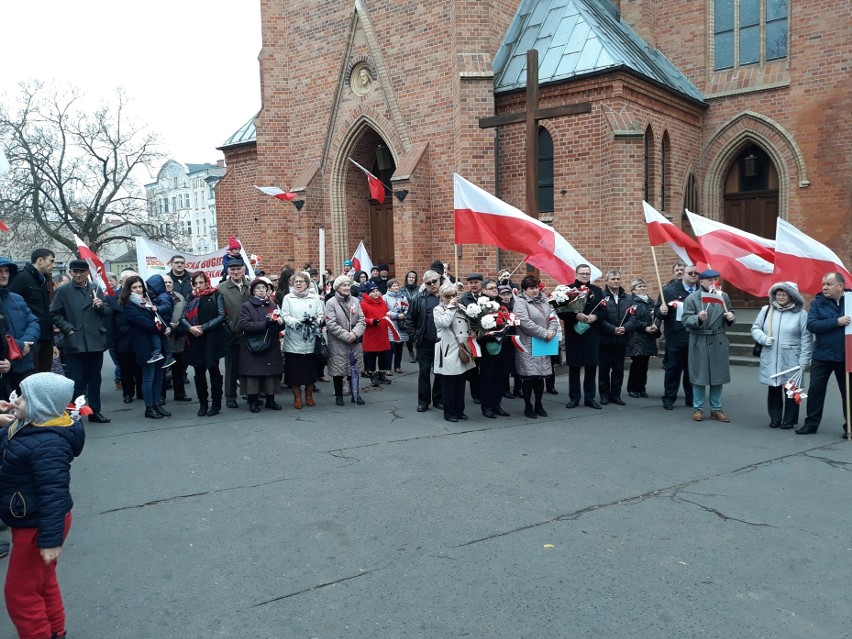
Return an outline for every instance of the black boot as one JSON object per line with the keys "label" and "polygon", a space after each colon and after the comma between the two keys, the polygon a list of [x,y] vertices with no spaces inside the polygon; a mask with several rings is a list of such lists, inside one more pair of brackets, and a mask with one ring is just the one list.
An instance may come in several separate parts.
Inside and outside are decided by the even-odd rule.
{"label": "black boot", "polygon": [[389,379],[388,380],[384,371],[380,371],[377,375],[378,381],[383,384],[387,384],[388,385],[392,383]]}
{"label": "black boot", "polygon": [[146,407],[145,414],[145,418],[157,419],[161,419],[164,417],[153,407]]}
{"label": "black boot", "polygon": [[528,402],[525,402],[525,406],[524,413],[525,416],[531,418],[537,418],[538,415],[534,409],[532,404]]}
{"label": "black boot", "polygon": [[259,400],[258,395],[254,394],[255,395],[248,395],[248,401],[250,412],[255,413],[260,413],[260,404]]}
{"label": "black boot", "polygon": [[282,410],[282,406],[275,402],[274,396],[268,395],[265,401],[265,408],[275,410]]}
{"label": "black boot", "polygon": [[198,412],[197,411],[197,416],[202,417],[207,415],[208,411],[208,404],[205,402],[201,402],[200,405]]}
{"label": "black boot", "polygon": [[161,416],[168,417],[172,415],[171,413],[165,410],[161,404],[158,404],[154,406],[154,408]]}
{"label": "black boot", "polygon": [[221,401],[216,401],[214,400],[211,405],[210,409],[206,413],[207,416],[215,416],[221,412]]}
{"label": "black boot", "polygon": [[378,387],[380,384],[378,374],[374,372],[373,372],[369,374],[369,376],[370,380],[373,387]]}
{"label": "black boot", "polygon": [[539,416],[544,417],[548,417],[547,413],[543,407],[542,403],[540,401],[535,403],[534,409],[534,413]]}

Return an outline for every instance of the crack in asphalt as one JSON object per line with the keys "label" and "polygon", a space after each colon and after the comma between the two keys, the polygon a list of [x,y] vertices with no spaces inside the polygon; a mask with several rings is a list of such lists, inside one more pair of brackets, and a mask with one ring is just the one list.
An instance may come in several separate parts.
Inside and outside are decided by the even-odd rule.
{"label": "crack in asphalt", "polygon": [[[758,462],[725,472],[689,480],[667,487],[651,490],[641,494],[600,504],[595,504],[545,520],[536,522],[476,539],[452,547],[461,548],[558,522],[576,520],[588,513],[616,506],[637,504],[647,499],[658,497],[672,492],[671,499],[677,498],[677,494],[687,487],[706,481],[752,472],[775,462],[799,456],[818,458],[807,454],[812,451],[826,448],[835,445],[832,443]],[[707,511],[715,514],[724,521],[735,521],[753,526],[772,527],[770,524],[750,522],[725,515],[717,510],[704,506],[696,502],[680,498],[679,500],[694,504]]]}
{"label": "crack in asphalt", "polygon": [[802,455],[811,459],[821,461],[832,467],[836,468],[840,470],[847,471],[848,469],[844,467],[852,464],[852,462],[846,462],[835,460],[825,457],[814,455],[808,454],[808,452],[803,452]]}
{"label": "crack in asphalt", "polygon": [[686,499],[679,497],[676,491],[671,497],[672,501],[683,503],[688,503],[696,506],[706,512],[712,513],[724,521],[730,520],[745,524],[750,526],[761,527],[778,528],[770,524],[751,522],[726,515],[718,510],[691,500]]}
{"label": "crack in asphalt", "polygon": [[398,412],[399,408],[394,408],[389,411],[393,417],[391,424],[393,424],[396,420],[401,419],[406,419],[405,415],[400,415]]}
{"label": "crack in asphalt", "polygon": [[259,607],[287,599],[299,595],[315,591],[323,588],[359,578],[372,573],[383,569],[383,567],[370,570],[362,570],[361,568],[357,574],[347,576],[342,578],[308,587],[300,590],[259,602],[250,606],[249,609]]}
{"label": "crack in asphalt", "polygon": [[328,454],[334,457],[340,459],[347,460],[351,463],[343,464],[336,467],[338,468],[343,468],[360,462],[359,458],[348,456],[342,454],[338,454],[339,451],[328,451]]}
{"label": "crack in asphalt", "polygon": [[242,485],[201,492],[179,495],[153,500],[147,502],[105,510],[97,513],[101,515],[164,504],[190,498],[216,494],[236,490],[258,488],[288,481],[293,481],[298,478],[281,478],[265,482],[249,485]]}

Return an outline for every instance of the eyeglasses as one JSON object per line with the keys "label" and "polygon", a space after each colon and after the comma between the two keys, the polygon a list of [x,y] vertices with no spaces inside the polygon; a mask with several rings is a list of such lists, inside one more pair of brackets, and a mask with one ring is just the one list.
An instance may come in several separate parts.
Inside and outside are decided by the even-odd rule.
{"label": "eyeglasses", "polygon": [[575,274],[579,277],[590,277],[591,273],[589,272],[578,272]]}
{"label": "eyeglasses", "polygon": [[436,280],[431,280],[424,283],[428,286],[432,286],[437,284],[439,280],[435,279]]}
{"label": "eyeglasses", "polygon": [[492,291],[497,290],[497,287],[493,286],[488,286],[483,290],[488,290]]}

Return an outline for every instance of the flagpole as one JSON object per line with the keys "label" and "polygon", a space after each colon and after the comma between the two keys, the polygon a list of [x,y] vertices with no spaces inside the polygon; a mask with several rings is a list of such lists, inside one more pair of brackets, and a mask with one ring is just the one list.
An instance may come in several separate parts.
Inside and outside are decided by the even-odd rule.
{"label": "flagpole", "polygon": [[651,246],[651,250],[659,288],[660,292],[661,305],[666,306],[666,302],[663,291],[663,287],[660,276],[655,248],[652,244]]}
{"label": "flagpole", "polygon": [[459,259],[458,244],[454,244],[454,269],[456,273],[457,282],[460,282],[461,276],[459,270]]}
{"label": "flagpole", "polygon": [[515,274],[515,273],[525,262],[525,260],[521,260],[521,261],[510,274],[510,277]]}

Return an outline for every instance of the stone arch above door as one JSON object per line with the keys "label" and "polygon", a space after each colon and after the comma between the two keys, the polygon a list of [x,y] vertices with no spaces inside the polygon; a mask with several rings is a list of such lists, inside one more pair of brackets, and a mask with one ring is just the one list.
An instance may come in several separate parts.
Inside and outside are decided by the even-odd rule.
{"label": "stone arch above door", "polygon": [[722,212],[723,182],[732,163],[742,149],[750,143],[756,143],[764,149],[775,164],[779,178],[779,215],[786,220],[788,216],[789,193],[792,183],[801,188],[808,187],[807,169],[803,154],[790,134],[772,119],[757,113],[747,111],[724,123],[709,139],[702,151],[702,156],[710,159],[703,183],[704,210],[697,212],[711,218],[718,219]]}

